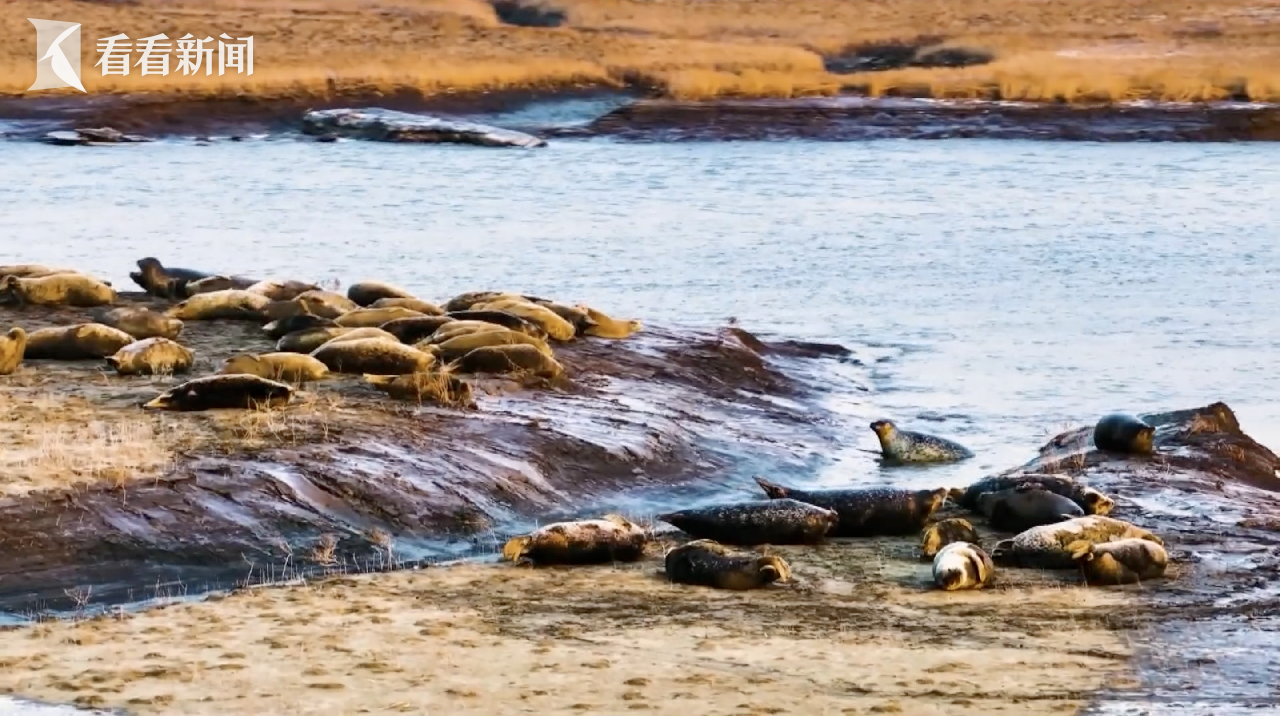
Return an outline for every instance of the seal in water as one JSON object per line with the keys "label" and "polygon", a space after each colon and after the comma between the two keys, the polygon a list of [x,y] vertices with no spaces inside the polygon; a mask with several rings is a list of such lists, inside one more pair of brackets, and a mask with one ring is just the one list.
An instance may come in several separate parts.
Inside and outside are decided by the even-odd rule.
{"label": "seal in water", "polygon": [[611,514],[598,519],[552,523],[526,535],[513,538],[504,545],[502,553],[504,559],[519,564],[545,565],[554,564],[597,564],[615,561],[634,562],[641,558],[650,537],[648,531],[619,515]]}
{"label": "seal in water", "polygon": [[461,373],[520,374],[538,378],[549,379],[558,378],[564,374],[564,367],[554,358],[547,355],[536,346],[523,344],[480,347],[470,351],[450,364],[450,371]]}
{"label": "seal in water", "polygon": [[452,318],[445,316],[425,316],[397,319],[382,325],[382,329],[395,336],[400,342],[412,345],[428,338],[445,325],[456,321]]}
{"label": "seal in water", "polygon": [[835,511],[839,516],[839,522],[828,535],[834,537],[907,535],[920,531],[931,516],[941,507],[948,493],[948,489],[918,490],[883,487],[806,491],[781,486],[756,477],[756,481],[770,499],[791,499]]}
{"label": "seal in water", "polygon": [[1166,571],[1168,559],[1166,550],[1160,544],[1144,539],[1122,539],[1098,544],[1082,540],[1073,543],[1067,547],[1080,568],[1087,585],[1122,585],[1163,577]]}
{"label": "seal in water", "polygon": [[321,361],[333,372],[340,373],[387,375],[400,375],[430,370],[435,360],[432,355],[395,341],[382,338],[365,338],[347,341],[331,341],[317,348],[311,355]]}
{"label": "seal in water", "polygon": [[602,312],[585,305],[581,305],[578,307],[587,313],[590,324],[582,331],[585,335],[603,338],[616,339],[623,339],[643,329],[643,323],[638,320],[620,320],[612,318]]}
{"label": "seal in water", "polygon": [[442,362],[450,362],[463,356],[476,348],[520,344],[529,345],[537,349],[548,357],[552,356],[552,349],[544,342],[521,333],[502,328],[486,330],[453,337],[441,343],[430,343],[423,345],[422,349],[434,353]]}
{"label": "seal in water", "polygon": [[221,375],[238,374],[249,374],[272,380],[294,384],[319,380],[328,376],[328,369],[324,363],[309,355],[290,352],[277,352],[262,354],[242,354],[227,359],[219,371]]}
{"label": "seal in water", "polygon": [[337,325],[333,319],[325,318],[308,313],[304,313],[273,321],[262,327],[265,333],[274,340],[278,340],[288,334],[308,329],[323,327],[333,327]]}
{"label": "seal in water", "polygon": [[1153,444],[1155,428],[1141,419],[1131,415],[1115,413],[1104,416],[1096,424],[1093,433],[1093,443],[1098,450],[1134,455],[1151,455],[1155,449]]}
{"label": "seal in water", "polygon": [[68,274],[64,273],[35,278],[21,278],[12,275],[6,276],[0,282],[0,297],[11,298],[20,305],[91,307],[110,304],[116,297],[116,292],[106,283],[81,274]]}
{"label": "seal in water", "polygon": [[372,304],[368,308],[405,308],[427,316],[443,316],[445,312],[440,306],[425,300],[414,298],[380,298]]}
{"label": "seal in water", "polygon": [[356,304],[362,307],[368,307],[380,299],[391,298],[404,298],[411,299],[416,298],[413,294],[401,288],[385,283],[373,281],[356,282],[348,288],[347,297]]}
{"label": "seal in water", "polygon": [[994,564],[991,556],[975,544],[964,542],[953,542],[942,548],[934,557],[932,570],[934,583],[943,590],[980,589],[989,582],[994,572]]}
{"label": "seal in water", "polygon": [[791,577],[790,567],[781,557],[770,555],[753,555],[735,552],[712,540],[696,540],[669,550],[665,556],[665,570],[668,580],[674,583],[730,590],[747,590],[765,587],[775,582],[787,583]]}
{"label": "seal in water", "polygon": [[273,301],[284,301],[291,300],[308,291],[321,290],[319,286],[306,282],[292,280],[280,281],[264,280],[245,287],[247,291],[264,295]]}
{"label": "seal in water", "polygon": [[416,311],[401,307],[389,307],[387,308],[360,308],[346,313],[334,320],[337,325],[345,327],[377,327],[390,321],[405,318],[420,317],[424,315]]}
{"label": "seal in water", "polygon": [[819,544],[836,526],[840,518],[836,511],[788,498],[732,503],[659,515],[656,519],[668,523],[698,539],[709,539],[726,544],[744,545],[775,544]]}
{"label": "seal in water", "polygon": [[0,340],[0,375],[9,375],[16,371],[24,357],[27,339],[26,331],[20,327],[12,327]]}
{"label": "seal in water", "polygon": [[264,310],[271,301],[263,295],[236,289],[229,289],[198,294],[179,303],[167,310],[166,315],[183,320],[214,320],[221,319],[244,320],[263,320]]}
{"label": "seal in water", "polygon": [[533,337],[545,340],[547,336],[546,332],[539,326],[516,315],[503,311],[482,311],[465,310],[449,312],[447,316],[459,321],[480,321],[497,325],[529,335]]}
{"label": "seal in water", "polygon": [[121,348],[113,355],[104,359],[119,375],[164,375],[184,373],[190,370],[194,360],[194,352],[171,339],[160,337],[152,337],[131,343]]}
{"label": "seal in water", "polygon": [[552,339],[563,342],[573,340],[576,333],[573,325],[545,306],[522,299],[505,298],[480,304],[472,308],[480,310],[498,310],[514,314],[539,326]]}
{"label": "seal in water", "polygon": [[980,495],[978,499],[979,510],[987,517],[990,524],[995,529],[1008,532],[1020,532],[1036,527],[1064,521],[1085,515],[1083,509],[1072,500],[1034,485],[1022,485],[1016,488]]}
{"label": "seal in water", "polygon": [[869,425],[878,437],[883,456],[889,460],[900,463],[930,463],[951,462],[971,458],[975,455],[959,443],[943,438],[918,432],[899,430],[892,421],[878,420]]}
{"label": "seal in water", "polygon": [[942,548],[952,543],[965,542],[980,546],[980,539],[974,527],[969,521],[962,518],[947,518],[936,522],[930,525],[924,530],[921,540],[921,554],[924,559],[933,559]]}
{"label": "seal in water", "polygon": [[100,360],[113,355],[125,346],[134,342],[134,338],[123,331],[97,323],[83,323],[67,326],[58,326],[36,330],[27,335],[24,355],[27,360],[47,359],[62,360]]}
{"label": "seal in water", "polygon": [[1076,503],[1087,514],[1108,515],[1114,507],[1114,500],[1095,489],[1077,482],[1070,475],[1060,474],[1017,473],[1008,475],[998,475],[982,478],[963,490],[957,488],[951,492],[952,500],[971,511],[980,512],[978,500],[983,493],[999,492],[1024,486],[1033,486],[1066,497]]}
{"label": "seal in water", "polygon": [[165,298],[173,298],[182,297],[170,294],[171,282],[177,279],[189,282],[209,277],[211,273],[182,268],[169,268],[164,266],[155,257],[147,257],[136,261],[139,272],[130,272],[130,278],[147,293],[154,296]]}
{"label": "seal in water", "polygon": [[156,337],[174,340],[179,336],[184,327],[183,322],[175,318],[169,317],[144,307],[122,307],[111,309],[98,309],[91,313],[96,322],[122,330],[139,340]]}
{"label": "seal in water", "polygon": [[1029,529],[1010,539],[1001,541],[994,546],[991,555],[995,562],[1015,566],[1048,569],[1072,569],[1075,565],[1072,551],[1067,549],[1068,545],[1082,540],[1095,544],[1122,539],[1143,539],[1163,545],[1163,540],[1147,531],[1127,522],[1097,515],[1091,515]]}
{"label": "seal in water", "polygon": [[286,384],[247,374],[208,376],[191,380],[169,390],[143,405],[144,409],[180,411],[198,411],[216,409],[244,409],[273,408],[285,405],[292,399],[293,389]]}
{"label": "seal in water", "polygon": [[395,376],[364,375],[365,379],[370,385],[394,398],[401,400],[433,403],[446,407],[476,407],[472,386],[467,382],[447,372],[434,371]]}

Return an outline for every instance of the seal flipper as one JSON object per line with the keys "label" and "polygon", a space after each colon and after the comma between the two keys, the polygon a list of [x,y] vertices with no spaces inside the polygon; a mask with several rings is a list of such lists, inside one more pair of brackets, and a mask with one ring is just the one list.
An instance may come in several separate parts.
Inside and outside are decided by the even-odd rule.
{"label": "seal flipper", "polygon": [[990,555],[993,561],[1005,559],[1011,559],[1014,545],[1014,539],[1005,539],[996,543],[991,550]]}
{"label": "seal flipper", "polygon": [[754,479],[770,499],[782,499],[788,497],[789,489],[777,484],[769,482],[757,476]]}
{"label": "seal flipper", "polygon": [[1087,540],[1077,540],[1067,545],[1066,550],[1070,553],[1073,560],[1083,560],[1088,561],[1093,559],[1093,544]]}

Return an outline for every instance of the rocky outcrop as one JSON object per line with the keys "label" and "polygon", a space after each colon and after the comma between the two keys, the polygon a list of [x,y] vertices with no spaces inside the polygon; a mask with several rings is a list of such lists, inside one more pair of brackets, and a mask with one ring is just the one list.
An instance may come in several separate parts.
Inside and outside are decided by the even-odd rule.
{"label": "rocky outcrop", "polygon": [[302,131],[306,134],[326,137],[335,136],[376,141],[411,143],[446,143],[498,147],[515,147],[530,148],[547,146],[545,140],[525,133],[462,120],[445,119],[379,108],[353,109],[312,110],[304,115]]}
{"label": "rocky outcrop", "polygon": [[100,128],[79,128],[69,131],[55,131],[47,133],[44,138],[45,142],[56,145],[63,146],[110,144],[146,142],[153,140],[139,135],[126,134],[110,127],[102,127]]}

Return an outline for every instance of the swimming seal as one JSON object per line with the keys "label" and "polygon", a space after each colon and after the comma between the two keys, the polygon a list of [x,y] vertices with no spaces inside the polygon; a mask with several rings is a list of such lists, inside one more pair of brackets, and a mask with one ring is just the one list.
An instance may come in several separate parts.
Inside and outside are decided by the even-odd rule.
{"label": "swimming seal", "polygon": [[413,294],[401,288],[389,284],[372,281],[356,282],[348,288],[347,297],[361,307],[368,307],[380,299],[389,298],[416,298]]}
{"label": "swimming seal", "polygon": [[822,542],[840,519],[836,511],[801,502],[794,499],[782,498],[778,499],[731,503],[658,515],[656,519],[668,523],[698,539],[710,539],[724,544],[743,545],[776,544],[817,544]]}
{"label": "swimming seal", "polygon": [[921,556],[925,559],[933,559],[942,548],[952,543],[965,542],[980,546],[980,539],[974,527],[969,521],[962,518],[947,518],[936,522],[930,525],[924,530],[921,540]]}
{"label": "swimming seal", "polygon": [[951,497],[955,502],[972,511],[980,512],[978,498],[985,493],[992,493],[1024,486],[1032,486],[1052,492],[1072,500],[1087,514],[1108,515],[1114,507],[1114,500],[1095,489],[1078,482],[1068,475],[1059,473],[1046,474],[1032,473],[1013,473],[1015,474],[988,476],[975,482],[967,488],[952,490]]}
{"label": "swimming seal", "polygon": [[443,309],[434,303],[416,298],[381,298],[371,304],[368,308],[405,308],[427,316],[441,316],[445,313]]}
{"label": "swimming seal", "polygon": [[429,316],[396,319],[383,324],[381,328],[394,336],[403,343],[412,345],[431,337],[436,331],[447,324],[456,320],[446,316]]}
{"label": "swimming seal", "polygon": [[583,329],[582,333],[589,336],[612,339],[623,339],[643,329],[643,323],[638,320],[620,320],[612,318],[602,312],[585,305],[579,305],[580,309],[586,313],[590,323]]}
{"label": "swimming seal", "polygon": [[979,511],[986,515],[991,526],[998,530],[1010,532],[1021,532],[1031,528],[1060,522],[1085,515],[1084,510],[1071,499],[1032,485],[1022,485],[1008,490],[981,494],[978,499]]}
{"label": "swimming seal", "polygon": [[155,337],[160,337],[175,340],[184,328],[182,321],[142,307],[122,307],[111,309],[97,309],[91,314],[96,322],[119,329],[139,340]]}
{"label": "swimming seal", "polygon": [[934,583],[940,588],[947,591],[966,589],[979,589],[988,584],[994,572],[994,563],[991,557],[977,545],[966,542],[953,542],[942,548],[934,557],[932,570]]}
{"label": "swimming seal", "polygon": [[123,347],[134,342],[133,337],[123,331],[97,323],[83,323],[73,325],[51,327],[37,330],[27,334],[24,356],[28,360],[46,359],[63,360],[100,360],[113,355]]}
{"label": "swimming seal", "polygon": [[521,344],[533,346],[546,356],[552,356],[552,349],[544,342],[521,333],[502,328],[493,329],[456,336],[441,343],[427,343],[421,346],[422,349],[434,353],[442,362],[450,362],[463,356],[476,348],[506,345],[516,345]]}
{"label": "swimming seal", "polygon": [[269,322],[262,328],[272,340],[278,340],[288,334],[308,329],[324,327],[337,327],[333,319],[325,318],[308,313],[296,315]]}
{"label": "swimming seal", "polygon": [[430,370],[434,362],[434,356],[398,342],[381,338],[366,338],[348,341],[332,341],[317,348],[311,355],[326,365],[331,372],[341,373],[387,375],[399,375]]}
{"label": "swimming seal", "polygon": [[513,314],[503,311],[481,311],[465,310],[452,312],[445,315],[459,321],[476,321],[490,323],[523,333],[533,337],[545,340],[547,336],[546,332],[539,326],[527,320]]}
{"label": "swimming seal", "polygon": [[280,407],[288,403],[293,396],[293,389],[286,384],[247,374],[211,376],[193,379],[171,389],[144,404],[143,408],[152,410],[197,411],[220,409],[252,409]]}
{"label": "swimming seal", "polygon": [[152,337],[128,344],[111,356],[105,358],[106,363],[120,375],[168,375],[189,372],[194,360],[194,352],[171,339],[160,337]]}
{"label": "swimming seal", "polygon": [[16,371],[23,360],[26,346],[27,336],[25,330],[20,327],[12,327],[0,340],[0,376],[9,375]]}
{"label": "swimming seal", "polygon": [[180,302],[166,311],[166,315],[183,320],[216,320],[220,319],[241,320],[263,320],[265,316],[264,311],[271,300],[259,294],[236,289],[229,289],[198,294]]}
{"label": "swimming seal", "polygon": [[1131,415],[1117,413],[1104,416],[1096,424],[1093,433],[1094,446],[1099,450],[1134,455],[1151,455],[1155,449],[1153,444],[1155,428],[1141,419]]}
{"label": "swimming seal", "polygon": [[609,514],[599,519],[562,522],[547,525],[527,535],[512,538],[504,546],[502,552],[503,559],[520,564],[544,565],[559,564],[597,564],[615,561],[634,562],[641,558],[650,536],[648,531],[619,515]]}
{"label": "swimming seal", "polygon": [[884,458],[899,463],[936,463],[957,461],[971,458],[975,455],[959,443],[943,438],[918,432],[899,430],[892,421],[879,420],[869,424],[879,440]]}
{"label": "swimming seal", "polygon": [[1143,539],[1123,539],[1097,544],[1082,540],[1067,546],[1083,575],[1086,585],[1123,585],[1162,577],[1166,573],[1168,558],[1167,553],[1162,545]]}
{"label": "swimming seal", "polygon": [[324,363],[309,355],[290,352],[278,352],[262,354],[242,354],[226,359],[218,374],[247,374],[282,382],[293,384],[320,380],[328,376],[328,369]]}
{"label": "swimming seal", "polygon": [[712,540],[696,540],[673,548],[666,553],[664,561],[666,576],[673,583],[729,590],[747,590],[765,587],[775,582],[790,582],[791,574],[790,566],[780,557],[771,555],[753,555],[735,552]]}
{"label": "swimming seal", "polygon": [[64,273],[35,278],[21,278],[11,275],[0,280],[0,297],[11,298],[20,305],[91,307],[110,304],[116,297],[116,292],[106,283],[84,275]]}
{"label": "swimming seal", "polygon": [[948,489],[918,490],[883,487],[807,491],[781,486],[756,477],[756,481],[770,499],[791,499],[835,511],[839,516],[839,522],[827,536],[837,537],[905,535],[918,532],[943,503],[948,493]]}
{"label": "swimming seal", "polygon": [[390,321],[404,318],[419,317],[425,315],[403,307],[390,307],[388,308],[360,308],[346,313],[334,320],[337,325],[345,327],[377,327]]}
{"label": "swimming seal", "polygon": [[394,376],[364,375],[365,382],[396,399],[421,403],[428,402],[447,407],[476,407],[472,386],[467,382],[447,372],[436,371]]}
{"label": "swimming seal", "polygon": [[165,298],[180,298],[183,296],[170,293],[174,280],[181,280],[186,282],[195,281],[209,277],[211,273],[182,268],[168,268],[164,266],[154,257],[147,257],[136,261],[139,272],[130,272],[129,277],[149,295]]}
{"label": "swimming seal", "polygon": [[243,289],[253,293],[259,293],[274,301],[285,301],[292,300],[298,296],[309,291],[321,290],[319,286],[306,282],[291,280],[280,281],[264,280],[251,284]]}
{"label": "swimming seal", "polygon": [[479,347],[468,352],[450,364],[450,371],[462,373],[513,374],[526,375],[537,378],[554,379],[564,375],[564,367],[554,358],[547,355],[536,346],[524,344],[513,344]]}
{"label": "swimming seal", "polygon": [[1072,569],[1075,565],[1072,551],[1067,550],[1068,545],[1083,540],[1096,544],[1121,539],[1143,539],[1163,545],[1163,540],[1147,531],[1127,522],[1097,515],[1091,515],[1029,529],[1010,539],[1001,541],[994,546],[991,555],[995,562],[1015,566],[1049,569]]}

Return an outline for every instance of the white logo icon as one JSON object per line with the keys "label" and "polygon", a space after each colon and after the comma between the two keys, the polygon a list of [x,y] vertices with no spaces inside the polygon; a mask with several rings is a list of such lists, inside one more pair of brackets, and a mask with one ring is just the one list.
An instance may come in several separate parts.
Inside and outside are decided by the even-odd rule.
{"label": "white logo icon", "polygon": [[86,93],[80,78],[81,59],[80,52],[80,24],[48,20],[27,18],[35,26],[37,33],[37,72],[35,81],[28,91],[72,87]]}

